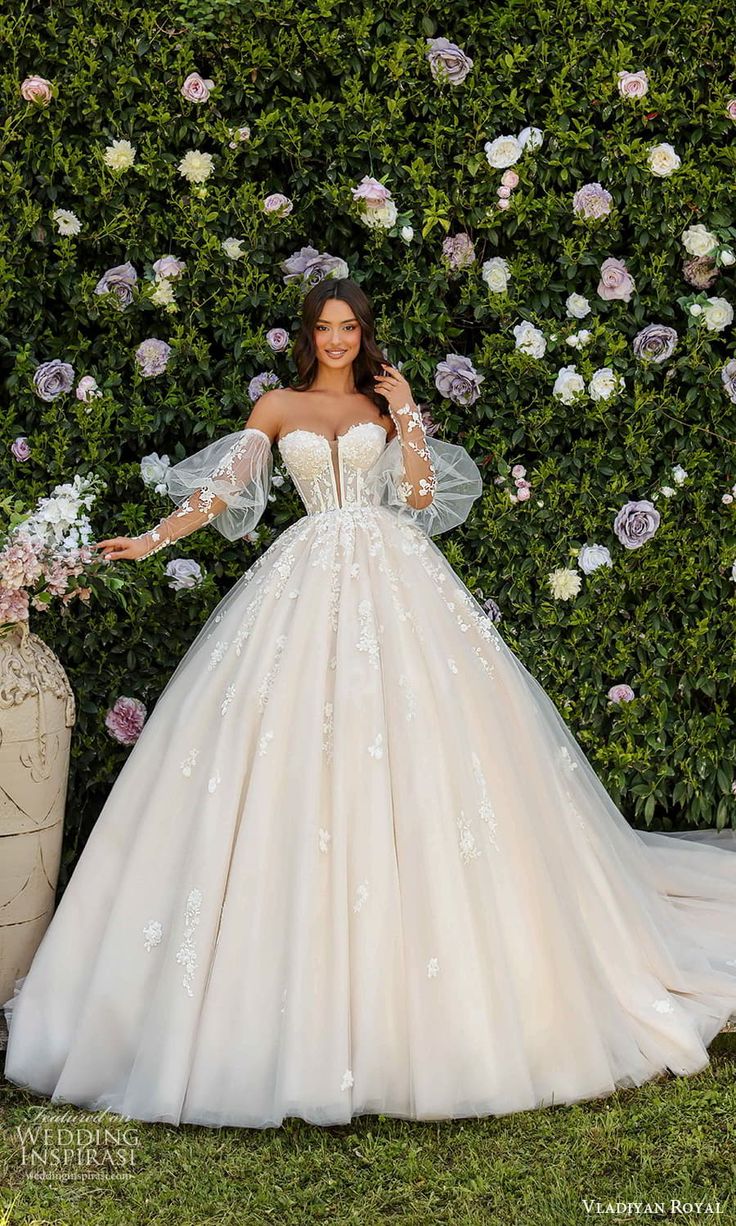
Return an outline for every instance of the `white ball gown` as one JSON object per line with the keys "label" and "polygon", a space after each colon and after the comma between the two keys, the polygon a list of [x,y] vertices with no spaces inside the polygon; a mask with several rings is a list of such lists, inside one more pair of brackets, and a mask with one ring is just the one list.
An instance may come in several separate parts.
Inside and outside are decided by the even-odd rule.
{"label": "white ball gown", "polygon": [[[500,1114],[600,1097],[668,1072],[692,1075],[710,1062],[706,1047],[736,1013],[736,854],[731,846],[633,829],[610,798],[553,702],[516,657],[431,537],[463,521],[483,485],[477,467],[462,446],[426,439],[436,477],[434,500],[420,511],[409,505],[402,479],[402,441],[372,421],[357,423],[336,440],[298,428],[281,437],[280,455],[307,509],[246,571],[214,610],[169,680],[111,790],[29,971],[4,1007],[10,1029],[5,1071],[10,1080],[52,1100],[151,1121],[268,1128],[291,1116],[335,1126],[364,1113],[428,1120]],[[212,521],[231,540],[254,528],[266,505],[272,476],[271,441],[262,431],[245,426],[171,468],[168,489],[177,505],[156,549],[207,522],[214,495],[226,506]]]}

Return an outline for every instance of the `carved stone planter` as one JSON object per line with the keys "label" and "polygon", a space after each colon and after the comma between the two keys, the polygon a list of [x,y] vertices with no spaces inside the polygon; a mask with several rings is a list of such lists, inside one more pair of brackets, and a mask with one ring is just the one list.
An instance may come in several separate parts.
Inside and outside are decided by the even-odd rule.
{"label": "carved stone planter", "polygon": [[[60,864],[72,728],[75,721],[75,700],[67,675],[53,651],[23,622],[0,636],[0,1004],[12,997],[15,981],[26,974],[55,909],[55,897]],[[7,1035],[3,1013],[0,1008],[0,1048],[6,1047]]]}

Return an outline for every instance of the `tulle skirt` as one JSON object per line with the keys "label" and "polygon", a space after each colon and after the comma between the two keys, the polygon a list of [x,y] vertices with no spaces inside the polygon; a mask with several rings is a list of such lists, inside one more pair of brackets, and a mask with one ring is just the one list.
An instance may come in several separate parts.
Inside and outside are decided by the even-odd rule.
{"label": "tulle skirt", "polygon": [[45,1097],[143,1120],[268,1128],[293,1115],[326,1126],[369,1112],[425,1120],[499,1114],[603,1096],[666,1072],[691,1075],[708,1064],[707,1045],[736,1013],[736,859],[733,835],[709,842],[633,830],[611,800],[553,702],[515,656],[432,540],[385,508],[345,510],[306,516],[288,528],[238,581],[209,618],[165,687],[105,804],[28,973],[5,1008],[10,1029],[5,1076]]}

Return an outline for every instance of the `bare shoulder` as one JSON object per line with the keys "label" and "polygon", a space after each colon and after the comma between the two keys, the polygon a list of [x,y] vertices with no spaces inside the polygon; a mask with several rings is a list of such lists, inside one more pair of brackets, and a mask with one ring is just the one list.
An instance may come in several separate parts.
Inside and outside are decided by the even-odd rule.
{"label": "bare shoulder", "polygon": [[256,428],[267,434],[272,443],[276,440],[283,424],[292,393],[290,389],[280,388],[272,388],[260,396],[245,424],[245,428]]}

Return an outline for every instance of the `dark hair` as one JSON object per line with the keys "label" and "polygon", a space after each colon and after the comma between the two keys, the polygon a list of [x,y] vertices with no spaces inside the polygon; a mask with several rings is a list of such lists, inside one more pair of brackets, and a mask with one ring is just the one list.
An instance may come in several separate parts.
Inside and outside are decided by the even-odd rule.
{"label": "dark hair", "polygon": [[384,357],[374,337],[374,316],[371,302],[360,286],[349,278],[324,278],[310,289],[303,299],[300,326],[292,351],[297,370],[297,381],[291,386],[295,391],[305,390],[312,385],[317,373],[318,364],[313,338],[314,329],[327,299],[336,298],[347,302],[361,327],[361,346],[353,365],[353,377],[357,390],[369,397],[384,415],[389,415],[388,403],[385,397],[374,389],[373,376],[380,373]]}

